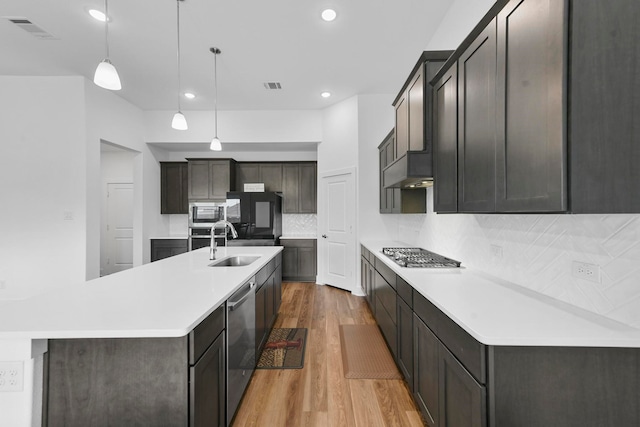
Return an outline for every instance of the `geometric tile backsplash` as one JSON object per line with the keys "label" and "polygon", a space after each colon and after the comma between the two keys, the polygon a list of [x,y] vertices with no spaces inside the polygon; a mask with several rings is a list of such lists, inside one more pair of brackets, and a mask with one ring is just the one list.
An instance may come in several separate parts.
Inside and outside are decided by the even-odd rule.
{"label": "geometric tile backsplash", "polygon": [[282,235],[288,237],[311,237],[315,238],[317,235],[317,214],[282,214]]}
{"label": "geometric tile backsplash", "polygon": [[[560,214],[528,215],[434,214],[432,207],[432,193],[429,193],[427,214],[415,215],[397,215],[398,239],[410,245],[421,246],[461,261],[466,265],[586,310],[640,329],[640,214],[580,215]],[[574,277],[572,270],[574,261],[598,265],[600,270],[600,283]]]}

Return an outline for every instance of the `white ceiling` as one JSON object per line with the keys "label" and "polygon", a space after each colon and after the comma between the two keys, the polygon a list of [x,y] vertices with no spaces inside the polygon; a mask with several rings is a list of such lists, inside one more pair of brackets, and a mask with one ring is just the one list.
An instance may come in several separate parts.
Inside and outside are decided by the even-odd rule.
{"label": "white ceiling", "polygon": [[[181,26],[182,91],[193,91],[198,97],[194,100],[181,99],[183,110],[213,110],[213,55],[208,49],[214,45],[223,51],[218,58],[218,108],[222,110],[279,110],[320,109],[358,94],[375,93],[397,94],[450,4],[450,0],[234,0],[186,0],[180,4]],[[88,16],[88,8],[105,8],[102,0],[1,0],[0,12],[1,17],[25,17],[54,36],[56,40],[40,40],[5,19],[0,17],[0,75],[82,75],[91,80],[97,64],[105,57],[104,24]],[[112,20],[109,26],[110,57],[119,72],[123,88],[118,94],[143,110],[177,110],[176,20],[176,0],[109,0],[109,10]],[[335,8],[339,17],[329,24],[320,19],[320,12],[327,7]],[[281,91],[264,89],[263,82],[281,82]],[[321,91],[329,91],[334,95],[327,99],[319,97]]]}

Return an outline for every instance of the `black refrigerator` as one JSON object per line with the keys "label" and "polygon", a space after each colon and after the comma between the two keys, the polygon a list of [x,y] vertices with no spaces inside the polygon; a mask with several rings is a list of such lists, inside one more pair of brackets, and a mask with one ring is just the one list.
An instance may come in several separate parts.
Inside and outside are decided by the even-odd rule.
{"label": "black refrigerator", "polygon": [[233,224],[238,234],[238,240],[258,240],[273,241],[273,244],[278,244],[280,236],[282,235],[282,194],[274,192],[227,192],[227,220]]}

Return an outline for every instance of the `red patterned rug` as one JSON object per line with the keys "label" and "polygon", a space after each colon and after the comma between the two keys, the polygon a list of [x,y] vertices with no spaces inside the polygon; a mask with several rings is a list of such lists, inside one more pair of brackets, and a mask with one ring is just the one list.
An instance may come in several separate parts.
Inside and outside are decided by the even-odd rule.
{"label": "red patterned rug", "polygon": [[258,360],[257,369],[302,369],[304,362],[304,356],[306,344],[307,328],[273,328]]}

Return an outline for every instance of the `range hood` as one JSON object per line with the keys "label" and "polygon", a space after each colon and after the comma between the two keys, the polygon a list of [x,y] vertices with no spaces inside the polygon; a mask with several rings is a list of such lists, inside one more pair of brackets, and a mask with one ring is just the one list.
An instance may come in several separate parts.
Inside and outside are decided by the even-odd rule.
{"label": "range hood", "polygon": [[407,151],[406,154],[397,159],[386,167],[382,172],[382,180],[384,188],[393,188],[416,189],[429,187],[433,185],[433,153],[425,151]]}

